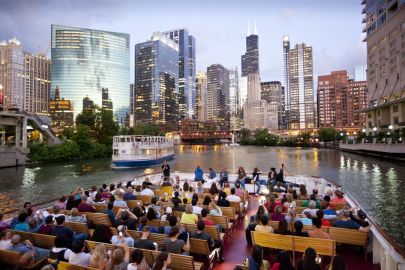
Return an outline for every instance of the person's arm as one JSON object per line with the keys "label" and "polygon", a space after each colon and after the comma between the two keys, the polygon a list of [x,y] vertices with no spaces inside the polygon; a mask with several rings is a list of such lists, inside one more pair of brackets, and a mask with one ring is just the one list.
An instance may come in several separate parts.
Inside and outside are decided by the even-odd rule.
{"label": "person's arm", "polygon": [[189,252],[190,250],[190,236],[188,232],[187,235],[187,240],[185,244],[182,249],[186,252]]}
{"label": "person's arm", "polygon": [[358,230],[364,232],[368,232],[370,230],[371,226],[372,225],[370,225],[366,227],[362,227],[360,226]]}
{"label": "person's arm", "polygon": [[123,247],[125,253],[124,257],[124,261],[127,263],[129,263],[129,259],[130,255],[129,252],[129,248],[125,241],[122,243],[121,244],[122,248]]}

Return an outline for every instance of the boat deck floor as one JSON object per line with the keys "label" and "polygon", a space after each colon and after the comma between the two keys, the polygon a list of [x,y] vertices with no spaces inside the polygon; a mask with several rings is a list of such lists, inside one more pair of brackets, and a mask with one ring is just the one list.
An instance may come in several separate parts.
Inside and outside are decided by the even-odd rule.
{"label": "boat deck floor", "polygon": [[[231,270],[238,264],[242,264],[247,256],[250,255],[251,247],[247,244],[245,234],[245,229],[250,220],[250,216],[255,215],[258,205],[258,197],[252,196],[249,202],[248,208],[245,216],[243,222],[239,222],[230,239],[225,243],[224,254],[225,261],[221,264],[216,264],[214,267],[215,270]],[[372,255],[369,254],[366,262],[364,255],[363,250],[354,246],[341,245],[337,247],[337,254],[343,256],[347,266],[347,270],[367,269],[374,270],[379,270],[381,266],[372,264]],[[269,260],[271,266],[276,262],[277,254],[275,250],[265,250],[264,255],[265,259]],[[322,269],[326,269],[331,261],[328,257],[322,256]],[[297,253],[296,254],[296,265],[298,262],[302,255]]]}

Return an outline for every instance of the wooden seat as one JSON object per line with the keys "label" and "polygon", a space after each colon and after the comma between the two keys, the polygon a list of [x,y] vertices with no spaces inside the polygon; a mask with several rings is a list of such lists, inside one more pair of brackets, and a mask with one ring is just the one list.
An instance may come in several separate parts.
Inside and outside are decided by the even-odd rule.
{"label": "wooden seat", "polygon": [[95,225],[102,224],[106,225],[106,226],[110,227],[112,226],[111,221],[108,215],[107,214],[99,213],[86,213],[86,215],[87,219],[92,221]]}
{"label": "wooden seat", "polygon": [[326,239],[313,238],[309,237],[305,237],[293,236],[294,251],[303,252],[309,247],[311,247],[315,249],[317,254],[319,255],[323,255],[330,256],[332,257],[336,255],[336,243],[334,240]]}
{"label": "wooden seat", "polygon": [[137,200],[138,200],[142,201],[143,205],[147,205],[151,204],[151,202],[152,196],[144,195],[136,195]]}
{"label": "wooden seat", "polygon": [[126,200],[128,208],[132,209],[136,207],[137,206],[138,206],[142,205],[142,201],[140,200],[128,200],[127,202]]}
{"label": "wooden seat", "polygon": [[90,235],[90,231],[87,226],[88,225],[84,223],[74,222],[64,222],[64,226],[68,227],[69,228],[73,231],[75,232],[84,233],[88,235]]}
{"label": "wooden seat", "polygon": [[207,240],[197,239],[190,238],[190,251],[192,254],[196,254],[209,256],[211,253],[210,249],[209,248]]}
{"label": "wooden seat", "polygon": [[174,216],[178,217],[176,218],[181,218],[181,217],[184,212],[180,211],[173,211]]}
{"label": "wooden seat", "polygon": [[222,216],[208,215],[207,218],[212,221],[217,225],[221,225],[221,226],[225,231],[226,232],[230,232],[233,227],[233,223],[230,223],[227,216]]}
{"label": "wooden seat", "polygon": [[292,238],[293,236],[286,235],[282,235],[271,233],[266,232],[252,231],[252,242],[262,247],[266,247],[275,249],[286,250],[294,250],[293,247],[293,243]]}
{"label": "wooden seat", "polygon": [[[170,254],[171,260],[170,269],[175,270],[188,270],[192,269],[197,270],[202,270],[203,268],[203,263],[194,262],[194,260],[192,256],[181,255],[177,254],[171,254],[173,253]],[[154,260],[156,260],[156,258],[159,253],[160,252],[152,252]]]}
{"label": "wooden seat", "polygon": [[341,243],[355,245],[365,247],[367,246],[367,232],[359,231],[359,230],[340,228],[334,227],[330,227],[329,230],[329,234],[331,239],[334,239],[337,243]]}
{"label": "wooden seat", "polygon": [[152,226],[158,228],[160,227],[160,221],[157,219],[153,219],[155,220],[148,220],[147,224],[148,226]]}
{"label": "wooden seat", "polygon": [[332,208],[336,210],[340,210],[346,206],[348,204],[344,203],[330,203],[331,208]]}
{"label": "wooden seat", "polygon": [[24,240],[29,240],[35,246],[43,248],[48,249],[52,248],[54,245],[54,240],[57,236],[42,234],[25,232],[21,231],[10,230],[12,234],[16,234],[20,235],[21,239]]}
{"label": "wooden seat", "polygon": [[[71,264],[67,262],[59,261],[57,265],[57,269],[60,270],[98,270],[95,268],[89,267],[85,267]],[[53,263],[56,261],[48,259],[50,260],[48,260],[49,263]]]}
{"label": "wooden seat", "polygon": [[164,191],[160,190],[162,189],[156,189],[158,190],[154,190],[154,195],[155,197],[159,197],[159,198],[163,196],[164,195]]}
{"label": "wooden seat", "polygon": [[236,214],[238,214],[240,216],[244,212],[242,208],[241,210],[241,206],[239,202],[230,202],[230,206],[233,208],[234,208]]}
{"label": "wooden seat", "polygon": [[92,205],[96,210],[97,213],[103,213],[106,208],[107,208],[105,204],[92,204]]}
{"label": "wooden seat", "polygon": [[148,239],[152,241],[157,243],[159,248],[164,248],[165,246],[165,240],[166,240],[168,236],[166,234],[150,233]]}
{"label": "wooden seat", "polygon": [[228,220],[234,223],[239,219],[239,214],[238,216],[235,212],[235,209],[232,207],[220,207],[221,210],[223,215],[228,217]]}
{"label": "wooden seat", "polygon": [[[19,252],[17,252],[6,250],[0,250],[0,266],[1,264],[4,268],[5,265],[13,266],[17,266],[19,263],[22,256]],[[39,260],[31,262],[30,264],[23,267],[16,267],[16,269],[39,269],[46,261],[46,259],[42,259],[44,260]]]}

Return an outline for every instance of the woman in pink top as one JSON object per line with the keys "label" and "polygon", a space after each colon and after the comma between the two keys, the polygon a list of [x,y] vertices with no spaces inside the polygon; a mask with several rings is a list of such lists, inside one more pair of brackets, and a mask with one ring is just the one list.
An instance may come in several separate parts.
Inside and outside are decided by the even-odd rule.
{"label": "woman in pink top", "polygon": [[335,190],[335,196],[331,199],[331,203],[334,204],[345,204],[346,202],[343,196],[344,194],[343,192],[339,190]]}

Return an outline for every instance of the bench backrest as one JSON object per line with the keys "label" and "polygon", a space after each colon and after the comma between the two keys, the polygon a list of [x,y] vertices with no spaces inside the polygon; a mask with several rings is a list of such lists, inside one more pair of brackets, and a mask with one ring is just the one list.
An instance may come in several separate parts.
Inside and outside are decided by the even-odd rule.
{"label": "bench backrest", "polygon": [[92,221],[95,225],[102,224],[106,225],[106,226],[110,227],[112,226],[111,221],[108,215],[103,213],[86,213],[86,215],[87,219]]}
{"label": "bench backrest", "polygon": [[54,246],[54,240],[57,236],[42,234],[25,232],[21,231],[9,230],[13,233],[11,234],[16,234],[20,235],[21,239],[24,240],[28,240],[32,242],[34,246],[35,246],[48,249]]}
{"label": "bench backrest", "polygon": [[21,257],[21,254],[18,252],[11,251],[7,250],[0,250],[0,262],[1,264],[14,265],[18,264]]}
{"label": "bench backrest", "polygon": [[102,212],[107,208],[105,204],[92,204],[92,205],[96,210],[96,212],[100,213],[104,213]]}
{"label": "bench backrest", "polygon": [[293,243],[292,238],[293,236],[286,235],[282,235],[271,233],[265,232],[253,231],[251,232],[252,236],[252,240],[253,244],[256,244],[262,247],[266,247],[275,249],[288,250],[293,250]]}
{"label": "bench backrest", "polygon": [[223,229],[228,230],[230,229],[228,221],[228,217],[224,216],[222,216],[208,215],[207,218],[212,221],[217,225],[221,225]]}
{"label": "bench backrest", "polygon": [[240,214],[241,212],[240,203],[238,202],[230,202],[230,206],[233,208],[234,208],[236,214]]}
{"label": "bench backrest", "polygon": [[151,204],[151,202],[152,196],[144,195],[136,195],[137,200],[138,200],[142,201],[143,205],[147,205]]}
{"label": "bench backrest", "polygon": [[220,207],[221,210],[223,215],[228,217],[228,220],[233,221],[237,220],[236,219],[235,210],[233,207]]}
{"label": "bench backrest", "polygon": [[126,200],[128,208],[132,209],[136,207],[137,206],[138,206],[142,205],[142,201],[140,200],[128,200],[127,202]]}
{"label": "bench backrest", "polygon": [[352,229],[339,228],[335,227],[330,227],[329,230],[330,238],[335,240],[336,242],[340,243],[351,244],[365,247],[367,244],[367,232],[360,231]]}
{"label": "bench backrest", "polygon": [[72,231],[82,233],[90,234],[90,232],[87,226],[88,225],[84,223],[74,222],[65,222],[64,225],[65,226],[71,229]]}
{"label": "bench backrest", "polygon": [[210,251],[207,240],[197,239],[190,238],[190,252],[193,254],[205,255],[209,256],[211,252]]}

